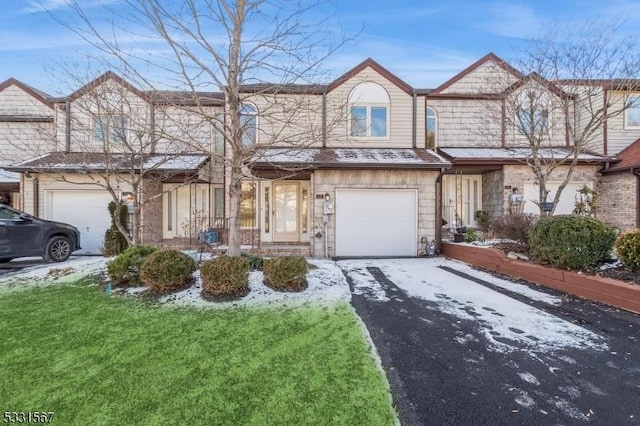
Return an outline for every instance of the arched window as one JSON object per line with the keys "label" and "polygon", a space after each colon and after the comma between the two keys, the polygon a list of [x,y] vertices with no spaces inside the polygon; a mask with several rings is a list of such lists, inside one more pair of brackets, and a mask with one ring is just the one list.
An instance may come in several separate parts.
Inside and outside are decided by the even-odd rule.
{"label": "arched window", "polygon": [[253,105],[249,104],[244,104],[241,106],[240,119],[240,124],[242,127],[242,146],[251,146],[257,142],[257,109]]}
{"label": "arched window", "polygon": [[431,107],[426,107],[426,148],[431,149],[435,149],[437,146],[437,112]]}
{"label": "arched window", "polygon": [[372,82],[363,82],[355,86],[350,92],[348,97],[350,118],[349,123],[349,135],[353,137],[362,138],[389,138],[389,111],[390,99],[386,90],[379,84]]}

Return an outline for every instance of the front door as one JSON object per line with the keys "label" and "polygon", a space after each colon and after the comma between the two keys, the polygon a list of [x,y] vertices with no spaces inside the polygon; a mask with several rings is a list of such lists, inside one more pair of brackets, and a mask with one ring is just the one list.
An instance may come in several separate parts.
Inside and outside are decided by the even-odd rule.
{"label": "front door", "polygon": [[300,209],[299,194],[300,184],[296,182],[277,182],[273,184],[274,200],[274,241],[280,241],[282,242],[299,240],[299,223]]}
{"label": "front door", "polygon": [[448,228],[454,228],[462,226],[466,226],[475,227],[475,212],[482,209],[482,175],[464,175],[458,174],[444,176],[443,187],[443,217],[448,223]]}

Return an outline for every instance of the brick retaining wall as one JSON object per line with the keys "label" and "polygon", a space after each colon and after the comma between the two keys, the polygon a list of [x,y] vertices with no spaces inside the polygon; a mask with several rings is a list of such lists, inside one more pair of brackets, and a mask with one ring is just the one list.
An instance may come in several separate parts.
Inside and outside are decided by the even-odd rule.
{"label": "brick retaining wall", "polygon": [[502,251],[492,248],[442,242],[442,251],[445,256],[465,262],[475,266],[523,279],[583,298],[607,304],[633,312],[640,313],[640,286],[602,277],[586,275],[575,272],[546,267],[523,261],[509,259]]}

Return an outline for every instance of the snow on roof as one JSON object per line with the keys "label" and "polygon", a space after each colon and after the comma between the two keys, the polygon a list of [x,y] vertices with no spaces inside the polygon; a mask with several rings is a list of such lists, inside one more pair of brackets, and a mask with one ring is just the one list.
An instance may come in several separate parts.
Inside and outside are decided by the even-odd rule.
{"label": "snow on roof", "polygon": [[[439,148],[439,150],[447,156],[453,158],[484,159],[501,160],[499,159],[508,160],[525,159],[531,157],[531,149],[523,147],[521,148],[494,148],[484,147],[482,148]],[[560,148],[541,148],[539,152],[542,157],[547,159],[556,158],[560,159],[572,154],[568,149]],[[579,154],[578,159],[588,161],[603,161],[605,157],[595,154],[583,152]]]}
{"label": "snow on roof", "polygon": [[423,167],[428,166],[435,166],[439,167],[448,166],[449,162],[435,152],[425,149],[397,148],[310,148],[302,149],[280,148],[271,148],[258,155],[254,156],[253,161],[258,164],[305,165],[315,166],[328,165],[342,165],[346,166],[365,165],[398,165]]}
{"label": "snow on roof", "polygon": [[27,170],[81,171],[90,171],[128,169],[132,166],[138,169],[165,171],[196,171],[210,156],[202,154],[197,155],[189,154],[182,154],[178,155],[166,154],[135,155],[114,153],[108,155],[104,153],[68,153],[56,152],[28,160],[8,167],[12,170],[22,171]]}

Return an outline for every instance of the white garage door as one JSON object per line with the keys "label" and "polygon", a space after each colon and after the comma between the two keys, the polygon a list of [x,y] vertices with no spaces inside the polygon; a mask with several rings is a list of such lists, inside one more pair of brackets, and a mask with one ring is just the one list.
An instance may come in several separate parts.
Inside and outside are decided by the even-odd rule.
{"label": "white garage door", "polygon": [[336,256],[415,256],[417,252],[417,190],[383,189],[359,190],[342,189],[336,191],[336,203],[335,207],[336,223]]}
{"label": "white garage door", "polygon": [[[580,195],[578,190],[585,185],[590,188],[594,185],[590,182],[582,182],[572,181],[567,184],[562,193],[557,207],[555,207],[554,215],[571,214],[575,206],[576,200]],[[538,206],[533,201],[539,199],[539,186],[531,182],[525,182],[523,198],[525,201],[523,212],[527,213],[540,214]],[[561,182],[547,182],[546,188],[549,190],[548,201],[552,201],[556,194],[558,188]]]}
{"label": "white garage door", "polygon": [[109,228],[111,219],[107,208],[109,203],[114,198],[105,190],[95,190],[89,191],[81,190],[69,190],[65,191],[45,191],[45,204],[46,219],[68,223],[80,229],[82,250],[76,252],[73,254],[101,254],[100,249],[103,245],[105,231]]}

